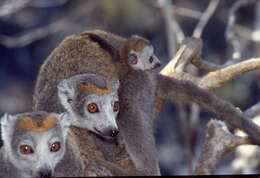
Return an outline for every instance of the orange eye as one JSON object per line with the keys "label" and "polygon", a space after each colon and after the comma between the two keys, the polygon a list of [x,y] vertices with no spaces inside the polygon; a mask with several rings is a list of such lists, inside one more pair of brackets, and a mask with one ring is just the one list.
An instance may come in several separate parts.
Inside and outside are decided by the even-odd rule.
{"label": "orange eye", "polygon": [[115,112],[119,110],[119,102],[117,101],[115,101],[113,108],[114,113]]}
{"label": "orange eye", "polygon": [[50,151],[53,152],[58,152],[56,151],[60,150],[60,142],[54,142],[51,146]]}
{"label": "orange eye", "polygon": [[30,154],[34,153],[34,151],[31,146],[27,145],[22,145],[21,147],[20,145],[20,150],[22,154]]}
{"label": "orange eye", "polygon": [[91,113],[99,112],[99,111],[98,107],[96,103],[92,103],[88,105],[88,111]]}

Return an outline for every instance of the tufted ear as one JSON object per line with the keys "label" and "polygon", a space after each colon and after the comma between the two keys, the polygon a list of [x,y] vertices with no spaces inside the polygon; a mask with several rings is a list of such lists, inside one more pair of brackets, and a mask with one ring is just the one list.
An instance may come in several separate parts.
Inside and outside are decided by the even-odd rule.
{"label": "tufted ear", "polygon": [[59,121],[59,122],[61,126],[64,138],[66,138],[70,127],[71,125],[71,121],[70,116],[67,112],[63,112],[65,113],[57,114],[56,116]]}
{"label": "tufted ear", "polygon": [[113,91],[117,91],[120,85],[120,83],[118,79],[116,78],[114,78],[114,80],[113,78],[111,82],[113,83]]}
{"label": "tufted ear", "polygon": [[13,121],[15,121],[15,117],[7,113],[5,113],[1,118],[1,126],[2,138],[4,142],[11,138],[11,136],[13,132],[15,122]]}
{"label": "tufted ear", "polygon": [[63,81],[59,83],[57,87],[58,89],[58,96],[60,101],[62,105],[66,110],[70,109],[70,103],[72,102],[75,97],[75,89],[71,80],[72,79],[64,79]]}

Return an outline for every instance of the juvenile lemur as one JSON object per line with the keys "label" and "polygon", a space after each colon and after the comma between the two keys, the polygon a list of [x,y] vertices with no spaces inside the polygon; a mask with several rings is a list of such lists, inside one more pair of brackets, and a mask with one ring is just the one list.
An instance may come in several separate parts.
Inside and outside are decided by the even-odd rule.
{"label": "juvenile lemur", "polygon": [[[59,114],[49,113],[41,111],[17,114],[15,115],[6,114],[1,118],[2,136],[4,144],[0,151],[0,177],[49,177],[54,175],[56,165],[65,160],[71,162],[72,166],[62,165],[63,169],[67,172],[65,175],[70,176],[82,175],[80,162],[76,161],[71,151],[71,147],[66,147],[66,139],[70,124],[70,120],[64,117],[64,114]],[[72,169],[77,174],[71,174]]]}

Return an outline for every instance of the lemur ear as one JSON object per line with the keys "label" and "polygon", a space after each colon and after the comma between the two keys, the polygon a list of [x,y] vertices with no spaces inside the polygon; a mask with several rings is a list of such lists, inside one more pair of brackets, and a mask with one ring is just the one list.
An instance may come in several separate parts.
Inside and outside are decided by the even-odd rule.
{"label": "lemur ear", "polygon": [[114,80],[113,78],[111,82],[113,83],[113,91],[119,90],[118,89],[120,85],[120,83],[118,79],[116,78],[114,78]]}
{"label": "lemur ear", "polygon": [[58,89],[58,96],[61,103],[66,110],[68,105],[68,104],[72,102],[75,96],[75,90],[73,85],[70,79],[64,79],[63,81],[59,83],[57,87]]}
{"label": "lemur ear", "polygon": [[5,113],[1,118],[0,122],[1,120],[0,124],[1,122],[1,126],[6,126],[10,125],[12,118],[13,118],[12,115],[11,115],[7,113]]}
{"label": "lemur ear", "polygon": [[14,119],[14,118],[16,118],[11,115],[7,113],[5,113],[3,117],[2,115],[0,122],[1,121],[2,138],[4,141],[9,138],[11,137],[9,136],[12,132],[12,128],[14,128],[14,122],[15,124]]}
{"label": "lemur ear", "polygon": [[57,114],[56,116],[60,123],[61,127],[63,131],[63,135],[65,136],[65,139],[68,133],[69,129],[69,128],[71,125],[71,120],[69,114],[67,112],[63,112],[65,113]]}

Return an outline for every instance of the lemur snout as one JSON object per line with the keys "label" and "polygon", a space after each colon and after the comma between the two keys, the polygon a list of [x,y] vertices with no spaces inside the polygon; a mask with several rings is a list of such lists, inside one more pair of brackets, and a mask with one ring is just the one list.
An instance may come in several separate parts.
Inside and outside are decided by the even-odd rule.
{"label": "lemur snout", "polygon": [[44,170],[40,170],[38,173],[38,177],[41,178],[50,178],[52,175],[52,171],[49,169],[42,169]]}
{"label": "lemur snout", "polygon": [[159,62],[155,64],[154,68],[160,67],[161,66],[160,62]]}
{"label": "lemur snout", "polygon": [[119,133],[119,130],[118,129],[113,127],[114,128],[109,127],[111,128],[108,128],[102,133],[106,136],[114,137],[118,135],[117,134]]}
{"label": "lemur snout", "polygon": [[117,136],[117,135],[119,132],[119,130],[111,130],[110,136],[111,135],[113,137]]}

